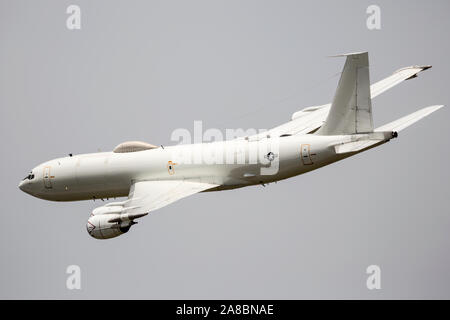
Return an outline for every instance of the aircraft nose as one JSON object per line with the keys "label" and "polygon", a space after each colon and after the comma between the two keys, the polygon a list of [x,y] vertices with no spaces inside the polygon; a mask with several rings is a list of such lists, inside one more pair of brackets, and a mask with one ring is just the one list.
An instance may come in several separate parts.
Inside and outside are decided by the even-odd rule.
{"label": "aircraft nose", "polygon": [[41,168],[37,167],[32,170],[31,170],[27,176],[20,181],[18,188],[22,191],[33,196],[37,196],[39,192],[39,175],[40,169]]}
{"label": "aircraft nose", "polygon": [[26,185],[26,181],[22,180],[19,184],[18,186],[20,190],[24,191],[25,193],[26,191],[25,187]]}

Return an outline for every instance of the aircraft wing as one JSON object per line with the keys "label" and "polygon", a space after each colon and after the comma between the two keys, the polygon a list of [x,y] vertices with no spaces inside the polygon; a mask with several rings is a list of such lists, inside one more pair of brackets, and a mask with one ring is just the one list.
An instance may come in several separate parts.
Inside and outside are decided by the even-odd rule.
{"label": "aircraft wing", "polygon": [[172,180],[168,181],[140,181],[133,183],[130,189],[129,196],[127,200],[120,202],[112,202],[100,207],[94,209],[86,225],[89,234],[95,238],[100,239],[107,239],[115,237],[127,232],[132,225],[137,223],[134,220],[142,217],[153,211],[185,197],[218,186],[214,184],[182,180]]}
{"label": "aircraft wing", "polygon": [[396,71],[390,76],[376,83],[371,85],[371,99],[386,91],[400,83],[406,80],[412,79],[417,77],[417,74],[421,72],[431,68],[430,64],[425,66],[412,66],[400,69]]}
{"label": "aircraft wing", "polygon": [[199,192],[216,187],[217,185],[208,183],[187,181],[185,180],[169,180],[165,181],[143,181],[135,182],[131,187],[128,200],[126,202],[123,207],[123,211],[128,213],[129,216],[144,215],[181,199]]}
{"label": "aircraft wing", "polygon": [[376,129],[376,131],[400,131],[404,129],[425,117],[443,107],[443,105],[436,105],[432,106],[426,107],[408,115],[401,118],[390,123],[384,125]]}
{"label": "aircraft wing", "polygon": [[[254,136],[258,139],[267,135],[275,136],[288,135],[305,134],[313,132],[322,126],[326,119],[332,104],[327,104],[320,106],[308,107],[294,113],[290,121],[281,125],[271,129],[268,131]],[[384,92],[404,81],[417,77],[417,74],[432,67],[430,66],[410,66],[396,71],[390,76],[373,84],[370,86],[371,98],[372,99]]]}

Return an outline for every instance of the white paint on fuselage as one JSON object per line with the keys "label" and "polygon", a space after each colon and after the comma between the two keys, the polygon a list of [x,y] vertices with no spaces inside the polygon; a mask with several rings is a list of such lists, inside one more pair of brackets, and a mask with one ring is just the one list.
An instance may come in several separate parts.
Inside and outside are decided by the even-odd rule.
{"label": "white paint on fuselage", "polygon": [[[268,183],[292,177],[321,167],[349,156],[336,155],[333,145],[349,139],[349,136],[332,136],[300,135],[279,138],[277,154],[279,165],[277,174],[261,175],[262,164],[237,163],[209,164],[202,163],[194,164],[177,163],[174,167],[172,174],[167,166],[169,161],[176,162],[174,155],[196,152],[200,151],[203,155],[210,154],[211,150],[221,148],[227,151],[226,144],[241,144],[248,160],[248,152],[254,142],[241,139],[208,143],[201,144],[201,151],[197,145],[179,145],[136,152],[124,153],[107,152],[75,155],[71,157],[59,158],[44,163],[31,170],[36,177],[31,180],[23,180],[19,186],[23,191],[42,199],[58,201],[69,201],[105,198],[111,198],[127,196],[133,181],[152,180],[189,180],[216,184],[220,186],[213,191],[243,187],[263,183]],[[304,164],[301,158],[301,147],[303,143],[309,145],[313,164]],[[269,137],[265,141],[257,143],[270,143]],[[46,173],[50,175],[45,178]]]}

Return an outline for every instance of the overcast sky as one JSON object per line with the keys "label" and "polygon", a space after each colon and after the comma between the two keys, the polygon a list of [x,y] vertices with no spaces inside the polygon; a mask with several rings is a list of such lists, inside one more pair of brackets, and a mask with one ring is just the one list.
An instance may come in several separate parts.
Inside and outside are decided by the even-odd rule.
{"label": "overcast sky", "polygon": [[[450,298],[450,259],[449,164],[450,142],[449,111],[446,107],[404,131],[390,143],[310,173],[267,186],[195,195],[163,208],[140,220],[126,235],[104,242],[90,238],[84,225],[92,209],[102,204],[94,201],[55,203],[34,198],[18,190],[18,183],[36,164],[65,155],[111,150],[118,144],[131,139],[169,146],[172,131],[179,128],[193,129],[194,120],[202,120],[204,128],[269,128],[289,120],[292,113],[306,107],[331,102],[345,59],[326,56],[355,51],[369,51],[372,81],[378,81],[404,66],[430,64],[434,67],[373,100],[374,123],[378,126],[429,105],[449,104],[449,59],[450,1],[264,1],[258,0],[196,1],[24,1],[0,0],[0,66],[1,176],[2,230],[0,234],[0,298],[151,298],[297,299],[304,298]],[[381,267],[381,290],[366,289],[366,267],[373,264]],[[66,289],[66,267],[75,264],[81,267],[81,290]],[[81,8],[81,30],[68,30],[66,8],[73,3]],[[366,8],[373,3],[381,8],[381,30],[368,30]]]}

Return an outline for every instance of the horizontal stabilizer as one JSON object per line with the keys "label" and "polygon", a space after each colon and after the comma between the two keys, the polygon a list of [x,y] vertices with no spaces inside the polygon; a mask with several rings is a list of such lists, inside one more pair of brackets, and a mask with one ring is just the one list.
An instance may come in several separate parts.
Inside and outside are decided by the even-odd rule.
{"label": "horizontal stabilizer", "polygon": [[345,141],[334,146],[336,154],[352,153],[361,151],[366,149],[388,141],[394,137],[398,136],[391,131],[386,131],[384,132],[374,132],[366,134],[360,134],[352,135],[348,141]]}
{"label": "horizontal stabilizer", "polygon": [[364,141],[360,141],[345,143],[340,145],[336,145],[335,148],[335,152],[338,154],[348,153],[353,152],[357,152],[365,149],[371,146],[379,143],[383,141],[384,140],[368,140]]}
{"label": "horizontal stabilizer", "polygon": [[443,105],[437,105],[433,106],[426,107],[408,115],[401,118],[390,123],[384,125],[376,129],[376,131],[395,131],[397,132],[402,130],[423,118],[443,107]]}

